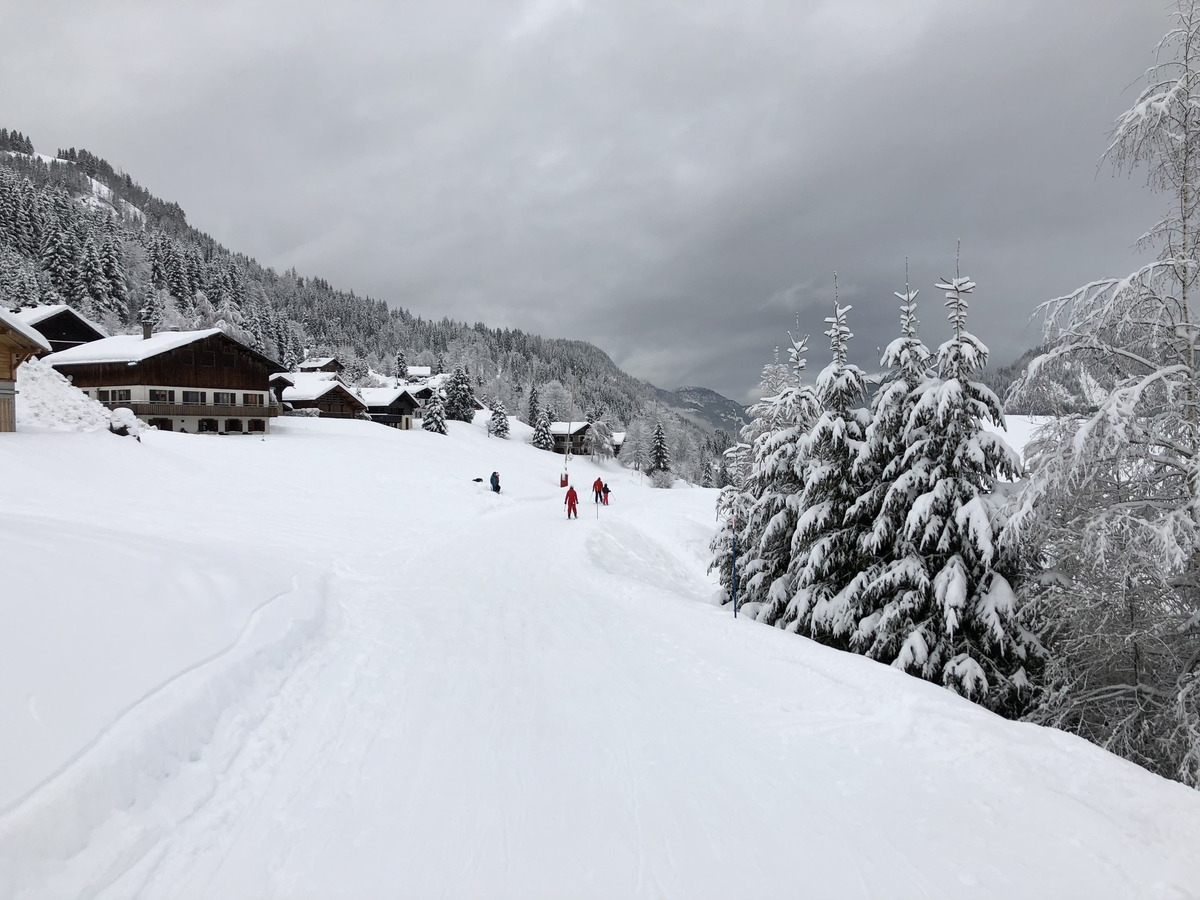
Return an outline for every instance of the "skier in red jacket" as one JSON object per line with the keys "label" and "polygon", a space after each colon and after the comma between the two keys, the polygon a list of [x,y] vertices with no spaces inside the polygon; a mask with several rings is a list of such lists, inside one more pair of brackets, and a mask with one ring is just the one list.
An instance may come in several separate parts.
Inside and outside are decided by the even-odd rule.
{"label": "skier in red jacket", "polygon": [[600,477],[598,477],[593,484],[592,488],[594,492],[594,500],[597,504],[602,502],[602,494],[604,483]]}
{"label": "skier in red jacket", "polygon": [[573,516],[578,520],[578,496],[573,486],[569,487],[564,501],[567,507],[568,520]]}

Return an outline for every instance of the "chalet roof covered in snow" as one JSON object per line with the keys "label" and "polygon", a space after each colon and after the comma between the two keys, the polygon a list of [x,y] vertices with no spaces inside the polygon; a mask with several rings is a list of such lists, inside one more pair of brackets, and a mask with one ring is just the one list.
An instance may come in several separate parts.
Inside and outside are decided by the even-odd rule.
{"label": "chalet roof covered in snow", "polygon": [[217,327],[203,330],[179,332],[158,332],[147,338],[137,335],[117,335],[53,353],[45,357],[45,361],[53,365],[75,365],[117,363],[137,363],[152,357],[204,339],[213,335],[223,333]]}
{"label": "chalet roof covered in snow", "polygon": [[34,307],[27,307],[15,311],[16,317],[26,323],[33,326],[63,312],[69,313],[101,334],[107,336],[103,328],[85,317],[67,304],[54,304]]}
{"label": "chalet roof covered in snow", "polygon": [[285,388],[282,393],[282,399],[286,402],[300,402],[316,400],[326,395],[332,391],[339,390],[352,396],[360,402],[364,402],[360,396],[348,387],[338,378],[332,376],[336,373],[316,372],[299,372],[290,374],[294,381],[293,385]]}
{"label": "chalet roof covered in snow", "polygon": [[406,366],[406,373],[408,378],[427,378],[432,374],[432,370],[430,366]]}
{"label": "chalet roof covered in snow", "polygon": [[357,394],[371,407],[388,407],[403,395],[407,394],[414,405],[419,404],[417,400],[406,387],[400,387],[390,388],[385,387],[381,388],[360,388]]}
{"label": "chalet roof covered in snow", "polygon": [[578,434],[587,429],[590,424],[586,421],[581,421],[577,422],[553,422],[549,424],[549,430],[552,435],[557,435]]}
{"label": "chalet roof covered in snow", "polygon": [[336,358],[332,357],[326,357],[322,358],[312,358],[304,360],[298,364],[299,371],[309,371],[321,369],[329,364],[337,362]]}
{"label": "chalet roof covered in snow", "polygon": [[15,314],[0,307],[0,326],[18,335],[33,345],[48,352],[51,348],[45,337],[31,325],[23,321]]}

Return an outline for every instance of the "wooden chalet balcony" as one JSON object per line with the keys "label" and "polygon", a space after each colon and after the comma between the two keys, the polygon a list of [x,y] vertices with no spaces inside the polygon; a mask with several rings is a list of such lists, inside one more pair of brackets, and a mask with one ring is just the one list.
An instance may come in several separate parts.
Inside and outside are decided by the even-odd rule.
{"label": "wooden chalet balcony", "polygon": [[99,401],[108,409],[129,408],[138,418],[157,417],[179,417],[184,416],[214,418],[265,418],[278,416],[279,412],[275,405],[232,405],[157,403],[129,401]]}

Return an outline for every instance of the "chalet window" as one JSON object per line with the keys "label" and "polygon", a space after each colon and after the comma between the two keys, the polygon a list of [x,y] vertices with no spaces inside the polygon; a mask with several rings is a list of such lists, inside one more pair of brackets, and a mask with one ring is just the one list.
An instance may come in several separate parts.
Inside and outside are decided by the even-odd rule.
{"label": "chalet window", "polygon": [[181,351],[180,356],[180,360],[182,364],[191,365],[195,365],[195,355],[194,351],[189,349]]}
{"label": "chalet window", "polygon": [[112,391],[112,401],[131,401],[131,389],[124,389],[122,390],[116,390]]}
{"label": "chalet window", "polygon": [[110,402],[110,391],[105,390],[101,390],[97,392],[98,401],[103,402]]}
{"label": "chalet window", "polygon": [[166,390],[149,389],[149,401],[152,403],[174,403],[175,399],[175,392]]}
{"label": "chalet window", "polygon": [[243,433],[243,421],[239,419],[227,419],[225,422],[225,431],[229,433]]}
{"label": "chalet window", "polygon": [[236,401],[236,394],[231,392],[214,392],[213,399],[213,405],[235,405]]}
{"label": "chalet window", "polygon": [[243,405],[248,406],[262,406],[264,401],[261,394],[257,394],[243,393]]}
{"label": "chalet window", "polygon": [[150,418],[148,424],[152,427],[154,427],[161,431],[173,431],[173,420],[169,418]]}
{"label": "chalet window", "polygon": [[182,404],[195,404],[204,405],[206,402],[206,392],[198,391],[185,391],[182,391]]}
{"label": "chalet window", "polygon": [[237,358],[236,354],[228,353],[221,354],[221,363],[222,367],[236,367]]}
{"label": "chalet window", "polygon": [[201,351],[200,356],[200,365],[207,367],[216,367],[216,355],[215,351]]}
{"label": "chalet window", "polygon": [[86,396],[90,397],[91,395],[89,391],[83,389],[82,393]]}
{"label": "chalet window", "polygon": [[198,425],[198,431],[201,433],[214,433],[218,432],[219,428],[218,420],[214,419],[200,419]]}
{"label": "chalet window", "polygon": [[265,432],[266,428],[265,420],[259,419],[251,419],[249,422],[248,432]]}

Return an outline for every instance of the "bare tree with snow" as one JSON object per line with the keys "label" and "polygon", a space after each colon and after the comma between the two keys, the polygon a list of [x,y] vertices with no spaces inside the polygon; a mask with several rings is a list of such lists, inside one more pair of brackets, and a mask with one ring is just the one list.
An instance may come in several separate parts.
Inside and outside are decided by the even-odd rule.
{"label": "bare tree with snow", "polygon": [[1200,559],[1200,390],[1197,358],[1200,324],[1190,307],[1196,298],[1200,226],[1200,7],[1195,0],[1180,0],[1138,101],[1118,118],[1105,158],[1121,172],[1144,167],[1149,187],[1168,198],[1163,217],[1142,239],[1161,250],[1155,260],[1126,276],[1098,280],[1040,306],[1049,351],[1033,361],[1013,390],[1016,396],[1065,385],[1064,371],[1086,371],[1099,397],[1093,412],[1066,417],[1044,431],[1031,449],[1031,475],[1009,528],[1038,559],[1029,593],[1042,616],[1044,640],[1053,657],[1050,686],[1037,712],[1037,720],[1072,730],[1165,775],[1200,786]]}

